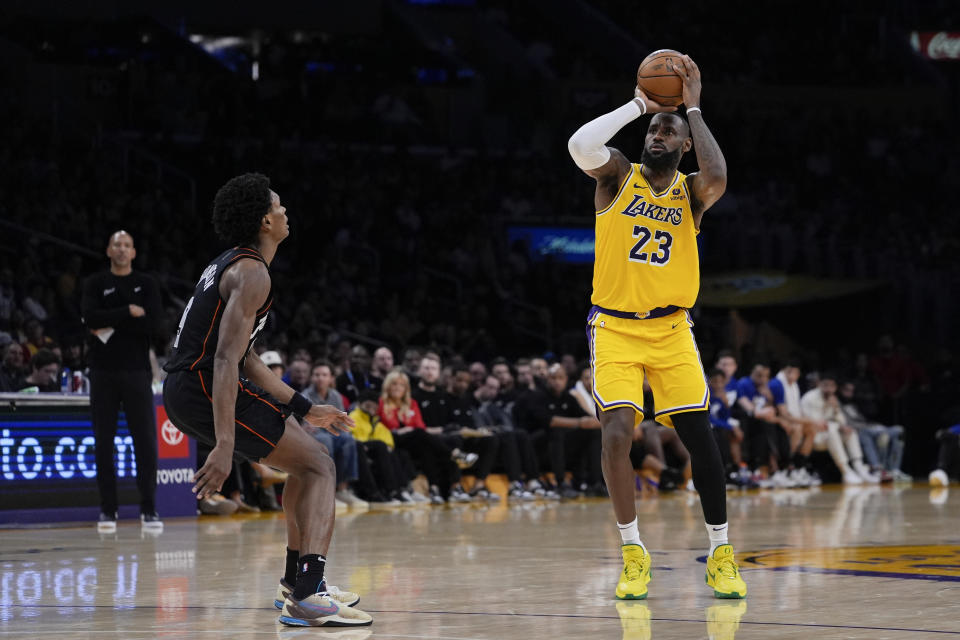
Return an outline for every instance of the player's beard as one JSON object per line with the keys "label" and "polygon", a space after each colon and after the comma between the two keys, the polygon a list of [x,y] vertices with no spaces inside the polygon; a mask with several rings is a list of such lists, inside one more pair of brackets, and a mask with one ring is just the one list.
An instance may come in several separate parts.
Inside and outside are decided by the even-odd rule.
{"label": "player's beard", "polygon": [[678,147],[675,151],[665,151],[657,155],[651,154],[647,148],[644,148],[641,157],[641,162],[650,169],[657,173],[670,171],[674,171],[679,165],[680,160],[682,156],[682,149]]}

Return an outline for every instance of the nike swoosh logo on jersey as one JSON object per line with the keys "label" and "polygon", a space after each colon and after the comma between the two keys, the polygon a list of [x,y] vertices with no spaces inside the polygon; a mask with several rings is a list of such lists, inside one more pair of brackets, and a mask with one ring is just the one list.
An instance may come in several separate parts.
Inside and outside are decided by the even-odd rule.
{"label": "nike swoosh logo on jersey", "polygon": [[138,286],[134,288],[134,292],[138,292],[142,289],[140,288],[142,287]]}
{"label": "nike swoosh logo on jersey", "polygon": [[647,187],[635,183],[634,185],[633,185],[635,189],[647,189]]}
{"label": "nike swoosh logo on jersey", "polygon": [[115,287],[113,288],[106,289],[103,291],[103,295],[106,296],[111,294],[116,291]]}
{"label": "nike swoosh logo on jersey", "polygon": [[678,322],[672,325],[671,328],[671,329],[675,329],[682,321],[678,321]]}

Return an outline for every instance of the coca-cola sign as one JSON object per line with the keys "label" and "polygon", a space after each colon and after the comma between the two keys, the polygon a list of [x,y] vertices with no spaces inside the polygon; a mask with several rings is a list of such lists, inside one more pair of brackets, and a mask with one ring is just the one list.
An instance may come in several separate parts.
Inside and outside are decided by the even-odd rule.
{"label": "coca-cola sign", "polygon": [[919,32],[913,31],[911,35],[911,44],[914,49],[923,56],[931,59],[940,60],[950,59],[955,60],[960,59],[960,32]]}

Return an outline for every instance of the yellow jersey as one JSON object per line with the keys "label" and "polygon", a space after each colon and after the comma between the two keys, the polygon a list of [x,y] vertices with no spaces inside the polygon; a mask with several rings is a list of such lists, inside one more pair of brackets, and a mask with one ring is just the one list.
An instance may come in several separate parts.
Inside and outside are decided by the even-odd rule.
{"label": "yellow jersey", "polygon": [[695,303],[699,290],[699,260],[695,226],[686,181],[687,176],[678,172],[667,188],[659,193],[655,192],[643,175],[640,164],[633,164],[612,203],[596,213],[595,236],[595,258],[592,301],[594,305],[618,311],[641,313],[672,305],[688,309]]}

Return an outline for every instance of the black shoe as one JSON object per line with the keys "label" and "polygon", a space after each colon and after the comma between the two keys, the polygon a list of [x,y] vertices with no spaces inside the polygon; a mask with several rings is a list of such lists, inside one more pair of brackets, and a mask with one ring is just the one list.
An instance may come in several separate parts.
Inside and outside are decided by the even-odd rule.
{"label": "black shoe", "polygon": [[578,498],[581,496],[580,492],[575,489],[569,483],[565,483],[560,486],[559,491],[561,497],[565,499],[571,499]]}
{"label": "black shoe", "polygon": [[164,525],[158,514],[155,512],[141,514],[141,525],[143,530],[154,532],[159,532],[163,530]]}
{"label": "black shoe", "polygon": [[98,519],[97,528],[98,532],[103,533],[115,533],[117,526],[117,513],[109,514],[101,512]]}

